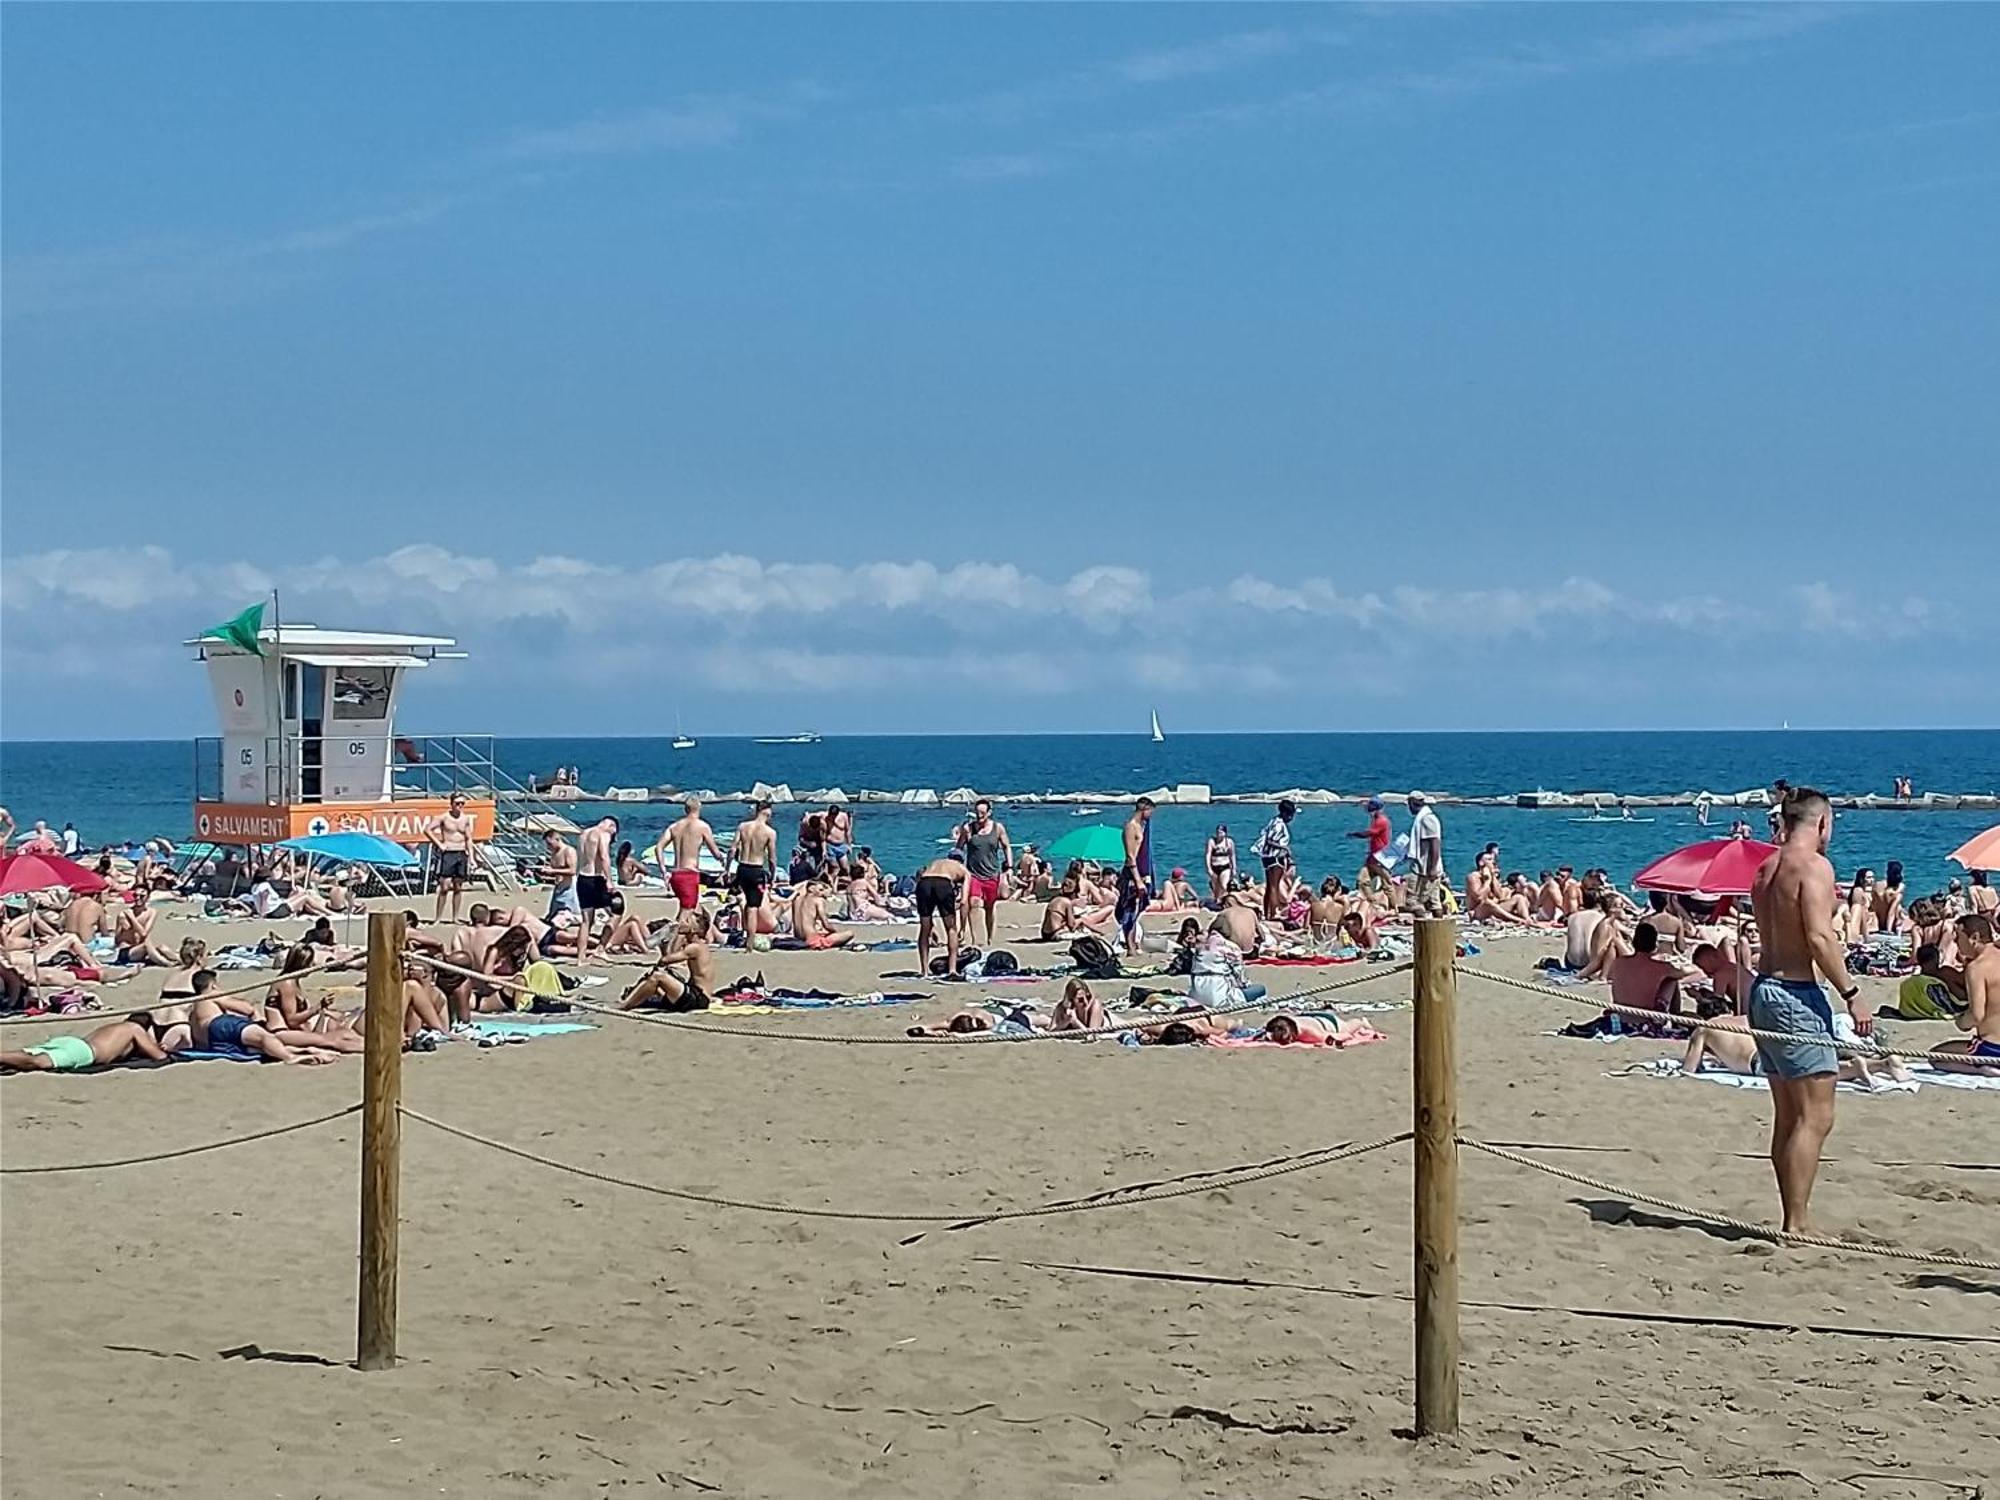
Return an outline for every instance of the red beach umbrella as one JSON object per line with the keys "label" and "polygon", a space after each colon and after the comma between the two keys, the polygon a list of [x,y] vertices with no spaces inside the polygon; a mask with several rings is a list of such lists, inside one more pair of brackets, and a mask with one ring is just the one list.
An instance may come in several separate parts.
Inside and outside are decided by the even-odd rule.
{"label": "red beach umbrella", "polygon": [[1652,862],[1634,877],[1634,884],[1643,889],[1710,896],[1747,895],[1755,873],[1768,857],[1777,852],[1775,844],[1744,838],[1704,841],[1679,849]]}
{"label": "red beach umbrella", "polygon": [[58,855],[29,852],[0,857],[0,895],[22,894],[57,888],[65,888],[80,894],[96,894],[107,888],[107,882],[90,869]]}
{"label": "red beach umbrella", "polygon": [[1971,839],[1948,857],[1970,870],[2000,871],[2000,824]]}

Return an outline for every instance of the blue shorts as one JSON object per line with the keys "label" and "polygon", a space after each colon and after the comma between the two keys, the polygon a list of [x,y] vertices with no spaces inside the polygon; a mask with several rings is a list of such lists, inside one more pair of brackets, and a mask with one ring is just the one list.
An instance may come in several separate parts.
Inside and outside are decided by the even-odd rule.
{"label": "blue shorts", "polygon": [[2000,1063],[2000,1042],[1994,1042],[1978,1037],[1974,1042],[1969,1055],[1974,1058],[1991,1063]]}
{"label": "blue shorts", "polygon": [[234,1052],[250,1055],[250,1050],[241,1041],[243,1030],[256,1023],[252,1018],[226,1012],[212,1019],[208,1026],[208,1050],[223,1052]]}
{"label": "blue shorts", "polygon": [[1748,1020],[1753,1029],[1824,1035],[1826,1041],[1756,1039],[1756,1046],[1762,1073],[1773,1079],[1794,1080],[1837,1073],[1839,1061],[1833,1038],[1832,1015],[1825,993],[1817,983],[1787,980],[1767,975],[1758,975],[1749,995]]}

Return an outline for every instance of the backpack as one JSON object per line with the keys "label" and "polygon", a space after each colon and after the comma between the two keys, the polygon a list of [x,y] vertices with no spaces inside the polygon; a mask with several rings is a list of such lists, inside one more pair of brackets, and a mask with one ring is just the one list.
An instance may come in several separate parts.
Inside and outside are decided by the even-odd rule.
{"label": "backpack", "polygon": [[1069,948],[1069,956],[1079,975],[1087,979],[1110,980],[1123,977],[1123,971],[1117,955],[1101,938],[1087,934],[1074,940]]}
{"label": "backpack", "polygon": [[1007,950],[994,950],[987,955],[984,966],[984,975],[989,978],[1016,975],[1020,973],[1020,965],[1016,956]]}
{"label": "backpack", "polygon": [[[976,947],[969,946],[961,948],[959,955],[959,971],[962,975],[965,968],[981,958],[981,951]],[[929,966],[930,974],[934,977],[944,977],[947,973],[947,956],[940,955],[932,958]]]}

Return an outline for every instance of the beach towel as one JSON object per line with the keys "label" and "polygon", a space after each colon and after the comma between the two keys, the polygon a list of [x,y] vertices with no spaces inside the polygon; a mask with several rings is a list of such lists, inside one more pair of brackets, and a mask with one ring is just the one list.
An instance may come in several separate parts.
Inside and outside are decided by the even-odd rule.
{"label": "beach towel", "polygon": [[598,1028],[593,1024],[569,1021],[541,1022],[522,1017],[477,1017],[472,1024],[480,1038],[497,1038],[514,1037],[531,1038],[594,1030]]}
{"label": "beach towel", "polygon": [[1364,1024],[1350,1026],[1339,1036],[1322,1036],[1302,1031],[1296,1043],[1283,1044],[1272,1040],[1260,1030],[1234,1029],[1225,1036],[1208,1038],[1208,1045],[1230,1049],[1261,1048],[1294,1051],[1342,1051],[1357,1046],[1388,1040],[1388,1036]]}
{"label": "beach towel", "polygon": [[[2000,1076],[1984,1076],[1939,1070],[1926,1063],[1914,1062],[1909,1065],[1913,1077],[1904,1083],[1888,1079],[1878,1068],[1873,1091],[1858,1081],[1837,1083],[1836,1092],[1857,1094],[1912,1093],[1926,1087],[2000,1091]],[[1660,1078],[1678,1078],[1686,1076],[1677,1057],[1660,1057],[1608,1071],[1606,1077],[1638,1076]],[[1712,1083],[1747,1091],[1768,1092],[1768,1080],[1761,1076],[1737,1074],[1726,1070],[1703,1068],[1695,1077],[1697,1081]]]}
{"label": "beach towel", "polygon": [[1290,956],[1261,956],[1248,959],[1248,964],[1277,967],[1321,967],[1347,964],[1361,961],[1362,955],[1358,953],[1347,955]]}
{"label": "beach towel", "polygon": [[850,995],[818,990],[803,991],[783,988],[766,990],[748,989],[731,991],[717,997],[716,1008],[728,1010],[731,1014],[766,1014],[786,1011],[872,1008],[904,1004],[931,999],[931,994],[920,992],[872,992]]}

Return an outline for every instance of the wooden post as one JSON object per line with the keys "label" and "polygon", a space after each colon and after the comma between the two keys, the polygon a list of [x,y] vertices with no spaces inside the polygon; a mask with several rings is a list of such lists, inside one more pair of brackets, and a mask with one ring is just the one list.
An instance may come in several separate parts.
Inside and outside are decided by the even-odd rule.
{"label": "wooden post", "polygon": [[403,914],[374,912],[369,914],[361,1171],[357,1367],[365,1372],[390,1368],[396,1363],[401,1115],[400,1100],[403,1023],[402,952],[406,938]]}
{"label": "wooden post", "polygon": [[1415,1241],[1414,1251],[1416,1432],[1419,1437],[1456,1433],[1459,1419],[1459,1331],[1455,1032],[1456,926],[1451,919],[1427,919],[1416,922],[1415,961],[1414,1135]]}

